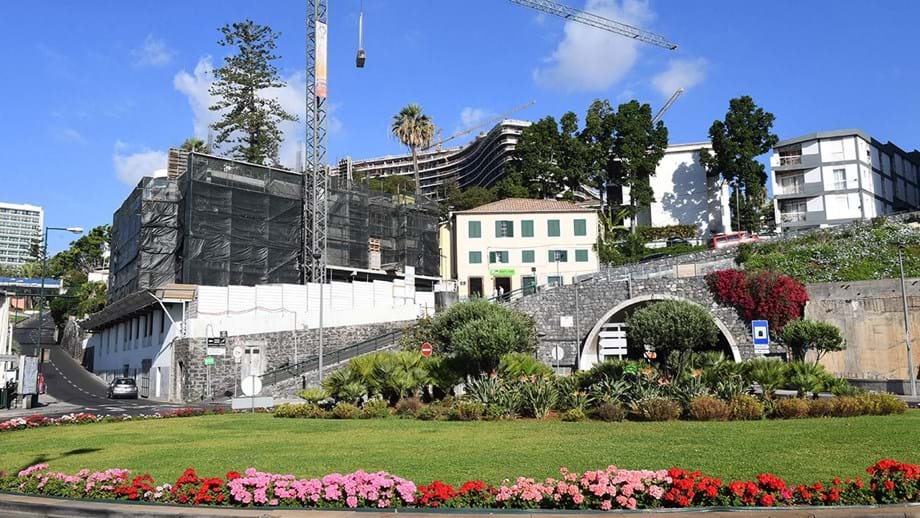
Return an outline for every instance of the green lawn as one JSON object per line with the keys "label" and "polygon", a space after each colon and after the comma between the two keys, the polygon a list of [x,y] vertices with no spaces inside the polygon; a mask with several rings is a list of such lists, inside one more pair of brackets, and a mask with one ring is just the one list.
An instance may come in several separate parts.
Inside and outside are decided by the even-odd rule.
{"label": "green lawn", "polygon": [[185,467],[195,467],[203,474],[223,474],[226,470],[250,467],[307,476],[360,469],[386,470],[422,483],[437,479],[454,482],[476,477],[495,482],[519,475],[542,477],[556,474],[560,465],[579,470],[615,465],[632,468],[690,467],[728,478],[750,477],[768,470],[797,483],[863,474],[865,467],[886,456],[920,463],[920,411],[913,410],[902,416],[717,423],[681,422],[659,423],[581,423],[518,421],[502,422],[428,422],[398,419],[353,421],[280,419],[258,414],[197,417],[143,422],[111,423],[20,431],[0,435],[0,469],[17,470],[38,462],[49,462],[53,468],[72,472],[80,468],[122,467],[151,473],[159,481],[174,480]]}

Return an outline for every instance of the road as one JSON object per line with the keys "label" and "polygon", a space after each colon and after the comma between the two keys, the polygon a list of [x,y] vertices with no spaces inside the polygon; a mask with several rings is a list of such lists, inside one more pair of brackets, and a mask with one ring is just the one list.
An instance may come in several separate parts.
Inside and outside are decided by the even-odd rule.
{"label": "road", "polygon": [[[189,405],[157,401],[144,398],[133,400],[125,399],[113,400],[106,398],[107,388],[104,382],[86,370],[64,350],[54,343],[50,319],[47,315],[41,342],[45,351],[45,361],[40,364],[40,371],[44,377],[48,395],[39,396],[40,406],[32,410],[0,411],[0,420],[7,414],[19,416],[35,413],[51,416],[57,416],[75,412],[88,412],[100,415],[128,415],[151,414],[155,412],[183,408]],[[19,343],[24,354],[34,355],[39,333],[37,317],[32,317],[21,322],[14,328],[13,337]]]}

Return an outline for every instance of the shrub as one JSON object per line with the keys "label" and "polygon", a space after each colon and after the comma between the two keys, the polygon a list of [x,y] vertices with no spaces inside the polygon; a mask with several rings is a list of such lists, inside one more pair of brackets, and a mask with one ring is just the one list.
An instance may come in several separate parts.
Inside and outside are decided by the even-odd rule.
{"label": "shrub", "polygon": [[475,401],[487,406],[493,405],[502,408],[504,413],[510,415],[515,415],[520,412],[522,396],[519,388],[523,381],[515,380],[505,380],[495,377],[484,377],[471,380],[465,385],[466,397],[470,400]]}
{"label": "shrub", "polygon": [[689,302],[668,300],[655,303],[637,310],[626,320],[628,337],[631,342],[654,347],[660,360],[665,360],[673,350],[679,353],[678,367],[673,372],[681,373],[691,351],[713,347],[718,341],[719,331],[710,313],[700,306]]}
{"label": "shrub", "polygon": [[809,412],[809,405],[806,400],[799,398],[788,398],[779,400],[774,402],[772,412],[775,417],[786,419],[793,419],[807,417]]}
{"label": "shrub", "polygon": [[414,416],[423,405],[422,401],[416,397],[401,398],[395,406],[395,411],[397,415],[404,416]]}
{"label": "shrub", "polygon": [[558,396],[556,385],[551,377],[535,377],[530,379],[522,381],[519,385],[521,397],[521,407],[529,416],[539,419],[544,418],[551,409],[555,406]]}
{"label": "shrub", "polygon": [[445,410],[443,406],[436,404],[424,405],[417,411],[415,415],[417,419],[425,421],[443,420]]}
{"label": "shrub", "polygon": [[595,408],[593,414],[594,417],[603,421],[612,422],[622,421],[626,419],[627,415],[626,409],[620,404],[615,402],[608,401],[598,404]]}
{"label": "shrub", "polygon": [[756,272],[729,269],[709,273],[706,278],[711,293],[717,302],[735,307],[746,321],[761,319],[769,320],[772,331],[779,333],[787,323],[800,317],[808,298],[805,286],[800,282],[788,276],[767,270]]}
{"label": "shrub", "polygon": [[307,403],[301,404],[283,403],[274,408],[273,413],[273,417],[284,418],[307,418],[308,409],[311,405]]}
{"label": "shrub", "polygon": [[691,418],[698,421],[727,421],[731,415],[731,410],[729,405],[717,398],[710,396],[700,396],[693,398],[690,402],[688,412]]}
{"label": "shrub", "polygon": [[862,415],[863,411],[863,406],[857,398],[849,396],[840,396],[831,399],[831,415],[834,417],[850,417]]}
{"label": "shrub", "polygon": [[656,397],[642,400],[635,403],[633,407],[633,413],[640,419],[646,421],[664,421],[675,420],[679,418],[681,414],[681,406],[676,402],[666,398]]}
{"label": "shrub", "polygon": [[825,369],[823,366],[807,362],[790,362],[788,365],[788,384],[798,391],[799,396],[815,395],[824,389],[825,384],[830,382],[834,379]]}
{"label": "shrub", "polygon": [[855,396],[861,393],[861,390],[849,383],[846,379],[838,378],[834,378],[825,383],[825,389],[836,396]]}
{"label": "shrub", "polygon": [[325,390],[321,387],[313,387],[302,390],[297,395],[302,399],[304,399],[307,403],[318,404],[323,400],[327,399],[328,395]]}
{"label": "shrub", "polygon": [[447,414],[448,419],[454,421],[477,421],[481,420],[486,410],[485,406],[481,403],[469,401],[459,401],[448,409]]}
{"label": "shrub", "polygon": [[891,394],[884,394],[868,393],[860,395],[855,398],[859,403],[862,410],[862,415],[881,415],[900,414],[905,412],[907,407],[906,403],[902,400]]}
{"label": "shrub", "polygon": [[833,404],[831,399],[822,399],[815,399],[808,401],[809,407],[808,413],[809,417],[826,417],[833,416]]}
{"label": "shrub", "polygon": [[580,409],[576,408],[572,408],[562,414],[561,419],[562,421],[571,422],[580,422],[585,421],[587,417],[584,411]]}
{"label": "shrub", "polygon": [[793,358],[804,362],[807,351],[814,351],[816,355],[815,364],[827,353],[841,351],[846,348],[846,343],[838,328],[832,324],[820,321],[802,319],[792,321],[784,327],[780,335],[780,340],[789,350]]}
{"label": "shrub", "polygon": [[501,358],[498,367],[498,371],[501,377],[514,379],[526,376],[548,375],[552,374],[552,369],[544,363],[537,359],[532,354],[520,353],[505,353]]}
{"label": "shrub", "polygon": [[731,418],[734,420],[761,420],[764,414],[764,405],[754,397],[749,395],[739,395],[734,397],[729,401],[729,405],[731,412]]}
{"label": "shrub", "polygon": [[513,419],[517,415],[513,413],[510,413],[504,408],[500,406],[492,404],[485,407],[485,411],[483,415],[483,419],[489,421],[493,421],[505,419]]}
{"label": "shrub", "polygon": [[380,399],[372,399],[364,403],[362,410],[362,418],[384,418],[390,416],[390,409],[386,400]]}
{"label": "shrub", "polygon": [[332,416],[336,419],[357,419],[361,414],[361,410],[356,405],[346,402],[339,402],[332,408]]}
{"label": "shrub", "polygon": [[773,359],[759,358],[745,362],[745,376],[750,382],[757,383],[760,387],[763,393],[764,398],[768,400],[772,399],[776,390],[786,386],[788,365],[780,360]]}

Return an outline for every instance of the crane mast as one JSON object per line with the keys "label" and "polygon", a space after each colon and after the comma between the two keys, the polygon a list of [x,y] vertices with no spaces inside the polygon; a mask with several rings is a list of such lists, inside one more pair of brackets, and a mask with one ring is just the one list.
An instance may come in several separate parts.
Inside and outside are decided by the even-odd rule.
{"label": "crane mast", "polygon": [[652,123],[654,124],[661,120],[664,114],[680,96],[684,92],[684,88],[678,88],[671,96],[666,102],[659,110],[653,118]]}
{"label": "crane mast", "polygon": [[513,3],[566,19],[621,35],[630,38],[671,50],[677,49],[677,44],[667,40],[664,36],[623,23],[612,20],[596,14],[584,11],[550,0],[509,0]]}
{"label": "crane mast", "polygon": [[303,176],[303,256],[302,261],[304,282],[325,283],[326,277],[327,196],[328,172],[326,167],[327,87],[327,0],[306,0],[307,45],[306,60],[306,140],[306,149]]}
{"label": "crane mast", "polygon": [[530,107],[537,102],[532,100],[519,106],[483,121],[473,126],[466,128],[438,141],[433,143],[422,149],[422,151],[427,151],[459,137],[470,133],[478,129],[485,127],[502,120],[510,115]]}

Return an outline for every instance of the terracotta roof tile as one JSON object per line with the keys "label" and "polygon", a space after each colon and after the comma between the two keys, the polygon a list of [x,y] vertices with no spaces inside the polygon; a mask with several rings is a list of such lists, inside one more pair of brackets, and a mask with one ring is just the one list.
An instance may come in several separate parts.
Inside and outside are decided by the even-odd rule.
{"label": "terracotta roof tile", "polygon": [[472,209],[456,212],[460,214],[511,213],[545,213],[568,212],[593,212],[594,209],[580,207],[573,203],[564,201],[542,199],[508,198],[479,206]]}

